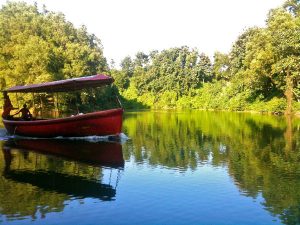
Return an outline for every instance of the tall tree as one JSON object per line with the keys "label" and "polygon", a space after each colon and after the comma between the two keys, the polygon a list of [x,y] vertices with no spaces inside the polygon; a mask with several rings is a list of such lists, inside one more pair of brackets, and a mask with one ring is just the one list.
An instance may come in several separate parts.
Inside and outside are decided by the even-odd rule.
{"label": "tall tree", "polygon": [[81,76],[89,74],[94,74],[108,70],[107,62],[103,54],[101,42],[95,35],[89,34],[84,26],[77,30],[70,22],[66,21],[64,15],[52,12],[45,9],[40,13],[36,5],[29,5],[23,2],[9,2],[0,9],[0,78],[1,90],[8,86],[43,82]]}
{"label": "tall tree", "polygon": [[214,77],[218,80],[225,79],[223,80],[229,81],[230,76],[229,65],[229,56],[220,52],[215,52],[214,55],[214,60],[213,69]]}
{"label": "tall tree", "polygon": [[116,84],[121,90],[126,89],[129,87],[129,83],[130,79],[133,75],[135,66],[133,61],[129,55],[122,60],[120,64],[121,68],[121,70],[119,73],[115,74],[116,76],[114,77],[116,81]]}
{"label": "tall tree", "polygon": [[230,70],[231,76],[236,74],[240,71],[245,69],[244,60],[245,60],[247,43],[250,41],[253,36],[260,32],[260,28],[250,28],[246,30],[237,38],[237,39],[234,43],[229,54],[230,66]]}
{"label": "tall tree", "polygon": [[[287,100],[287,106],[286,113],[290,114],[292,110],[292,104],[294,89],[297,83],[300,79],[300,19],[297,15],[291,14],[281,9],[271,11],[268,20],[268,32],[270,32],[272,37],[272,44],[274,48],[274,63],[272,66],[272,76],[276,81],[279,87],[279,88],[283,89]],[[297,1],[297,5],[299,8],[299,4]]]}
{"label": "tall tree", "polygon": [[148,63],[149,61],[149,56],[146,54],[142,52],[138,52],[136,55],[134,62],[135,66],[144,68]]}
{"label": "tall tree", "polygon": [[199,56],[199,60],[198,64],[199,72],[198,70],[199,77],[202,81],[202,83],[203,83],[207,82],[212,81],[213,76],[212,69],[212,65],[210,60],[208,56],[203,53],[202,52]]}

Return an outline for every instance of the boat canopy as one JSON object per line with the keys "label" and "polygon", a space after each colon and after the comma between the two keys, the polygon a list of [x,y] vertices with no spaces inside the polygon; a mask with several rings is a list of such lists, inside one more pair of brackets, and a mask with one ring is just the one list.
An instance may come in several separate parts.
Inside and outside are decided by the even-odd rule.
{"label": "boat canopy", "polygon": [[97,74],[97,75],[74,78],[69,79],[50,82],[43,83],[39,84],[35,84],[22,86],[15,86],[3,91],[10,92],[16,92],[25,93],[32,92],[36,93],[43,92],[65,92],[79,90],[87,88],[93,88],[111,84],[114,81],[113,78],[107,76],[102,74]]}

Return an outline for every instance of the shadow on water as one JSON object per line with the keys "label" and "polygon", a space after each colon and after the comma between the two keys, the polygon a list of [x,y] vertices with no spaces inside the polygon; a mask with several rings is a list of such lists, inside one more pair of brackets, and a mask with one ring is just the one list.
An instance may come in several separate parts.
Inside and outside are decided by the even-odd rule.
{"label": "shadow on water", "polygon": [[42,189],[45,191],[54,191],[57,193],[61,193],[65,194],[79,198],[97,198],[104,201],[108,201],[113,200],[116,194],[116,191],[111,185],[103,184],[92,181],[87,180],[78,176],[66,175],[51,171],[26,171],[10,170],[4,173],[4,177],[11,180],[22,183],[27,183]]}
{"label": "shadow on water", "polygon": [[0,159],[3,163],[2,174],[0,178],[0,186],[4,188],[0,192],[0,213],[11,219],[21,219],[25,217],[30,216],[34,219],[38,213],[42,214],[42,218],[47,213],[55,211],[63,211],[66,201],[77,199],[91,198],[102,201],[110,201],[115,200],[117,187],[121,173],[124,168],[124,161],[122,153],[122,144],[115,142],[89,142],[81,140],[49,139],[9,139],[2,142],[2,152]]}

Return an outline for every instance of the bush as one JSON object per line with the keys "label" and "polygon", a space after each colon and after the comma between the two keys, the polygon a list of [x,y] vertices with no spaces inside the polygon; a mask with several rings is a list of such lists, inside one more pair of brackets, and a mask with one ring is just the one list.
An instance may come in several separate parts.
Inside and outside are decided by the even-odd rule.
{"label": "bush", "polygon": [[193,98],[189,96],[183,96],[177,100],[176,104],[176,108],[181,109],[191,109],[192,107],[192,100]]}
{"label": "bush", "polygon": [[293,102],[293,110],[297,112],[300,112],[300,102]]}
{"label": "bush", "polygon": [[268,112],[284,112],[286,108],[287,104],[286,105],[286,100],[283,98],[281,98],[273,97],[270,101],[266,102],[266,103],[265,107]]}
{"label": "bush", "polygon": [[156,108],[161,108],[165,109],[176,108],[177,93],[174,91],[166,91],[160,95],[158,101],[155,105]]}

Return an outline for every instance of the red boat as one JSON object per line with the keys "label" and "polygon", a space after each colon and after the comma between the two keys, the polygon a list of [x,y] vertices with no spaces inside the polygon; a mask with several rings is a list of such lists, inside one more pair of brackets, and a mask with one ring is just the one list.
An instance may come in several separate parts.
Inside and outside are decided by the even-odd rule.
{"label": "red boat", "polygon": [[[13,135],[17,135],[35,137],[54,137],[58,136],[69,137],[76,137],[96,135],[101,136],[111,135],[115,136],[121,134],[123,109],[121,106],[120,108],[99,111],[62,118],[45,119],[43,118],[26,121],[12,118],[8,119],[3,118],[3,122],[8,132]],[[83,77],[51,82],[22,86],[16,86],[3,91],[9,93],[15,92],[24,93],[40,93],[44,92],[48,93],[61,92],[67,92],[81,90],[85,88],[98,87],[113,83],[113,79],[105,75],[95,75],[93,76]]]}

